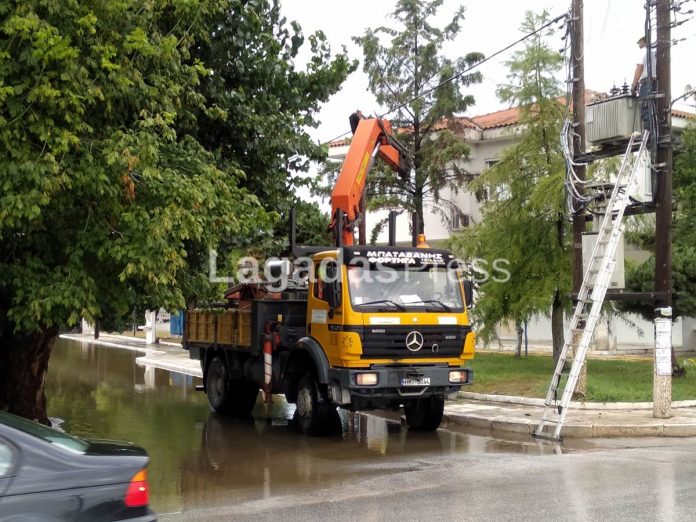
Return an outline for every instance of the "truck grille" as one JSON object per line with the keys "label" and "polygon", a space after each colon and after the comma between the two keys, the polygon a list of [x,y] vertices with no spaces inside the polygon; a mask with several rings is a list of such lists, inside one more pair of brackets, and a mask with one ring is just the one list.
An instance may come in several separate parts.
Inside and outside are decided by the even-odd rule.
{"label": "truck grille", "polygon": [[[452,326],[380,326],[374,325],[365,327],[361,336],[363,351],[363,358],[383,357],[388,358],[402,358],[447,357],[460,355],[463,349],[465,339],[470,327]],[[415,331],[422,335],[423,343],[421,348],[415,351],[417,344],[411,344],[411,350],[407,346],[407,337]],[[419,335],[411,335],[408,340],[412,342],[414,336],[417,343],[420,339]]]}

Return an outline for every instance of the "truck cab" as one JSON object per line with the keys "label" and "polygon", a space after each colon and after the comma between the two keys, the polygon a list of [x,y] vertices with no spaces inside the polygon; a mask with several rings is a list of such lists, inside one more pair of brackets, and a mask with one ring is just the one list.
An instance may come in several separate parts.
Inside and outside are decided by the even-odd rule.
{"label": "truck cab", "polygon": [[[443,250],[417,248],[348,246],[314,255],[307,304],[307,335],[298,343],[325,353],[327,370],[324,376],[328,401],[349,409],[404,408],[409,426],[419,429],[435,429],[441,422],[445,398],[454,394],[464,385],[472,382],[473,372],[464,365],[474,356],[475,336],[469,323],[465,287],[454,256]],[[298,409],[304,408],[307,404],[298,404]]]}
{"label": "truck cab", "polygon": [[200,360],[206,393],[214,410],[222,414],[249,415],[262,388],[267,401],[274,394],[284,394],[288,402],[296,404],[296,421],[301,432],[313,435],[323,434],[335,421],[337,407],[353,410],[404,409],[409,429],[435,430],[442,419],[445,399],[473,380],[473,373],[466,363],[474,356],[475,336],[469,323],[467,308],[472,299],[469,281],[463,281],[456,260],[446,251],[427,248],[356,246],[352,245],[318,252],[309,259],[308,275],[284,292],[273,292],[261,285],[239,285],[228,291],[226,303],[214,308],[187,310],[183,343],[191,358]]}

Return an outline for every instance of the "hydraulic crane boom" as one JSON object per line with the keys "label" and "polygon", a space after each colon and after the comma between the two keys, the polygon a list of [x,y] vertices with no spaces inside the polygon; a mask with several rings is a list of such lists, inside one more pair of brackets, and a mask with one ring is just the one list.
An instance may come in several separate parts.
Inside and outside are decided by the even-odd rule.
{"label": "hydraulic crane boom", "polygon": [[406,147],[395,138],[389,121],[376,118],[362,119],[362,115],[358,112],[351,116],[351,123],[357,120],[357,127],[331,196],[332,208],[332,218],[331,227],[334,232],[337,245],[353,245],[353,228],[359,219],[364,219],[360,212],[360,201],[363,196],[367,175],[376,157],[380,157],[401,176],[409,176],[411,168],[410,155]]}

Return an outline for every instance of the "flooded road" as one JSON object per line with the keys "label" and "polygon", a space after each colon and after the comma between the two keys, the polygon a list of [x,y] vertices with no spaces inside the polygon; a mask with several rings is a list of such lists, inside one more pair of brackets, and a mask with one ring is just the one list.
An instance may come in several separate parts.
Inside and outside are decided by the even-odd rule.
{"label": "flooded road", "polygon": [[159,513],[172,513],[280,498],[323,489],[346,489],[357,480],[386,479],[404,472],[446,465],[454,458],[499,455],[517,455],[530,456],[554,453],[553,447],[525,440],[514,442],[442,429],[432,433],[409,432],[401,427],[398,415],[366,415],[341,412],[335,436],[326,438],[310,438],[299,435],[292,426],[293,407],[277,396],[273,405],[257,404],[253,419],[243,420],[226,418],[211,413],[205,395],[194,390],[200,379],[135,364],[138,353],[60,339],[56,344],[48,372],[47,391],[49,416],[63,420],[66,431],[84,437],[129,440],[145,447],[150,455],[151,506]]}

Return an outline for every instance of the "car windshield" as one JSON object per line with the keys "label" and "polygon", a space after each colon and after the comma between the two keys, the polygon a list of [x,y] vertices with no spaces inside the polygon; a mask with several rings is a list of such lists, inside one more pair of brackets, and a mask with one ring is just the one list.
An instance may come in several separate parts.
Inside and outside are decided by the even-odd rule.
{"label": "car windshield", "polygon": [[71,451],[83,454],[85,454],[89,446],[87,442],[79,438],[27,419],[4,412],[0,412],[0,423],[4,424],[10,427],[41,439],[45,441]]}
{"label": "car windshield", "polygon": [[348,266],[348,283],[351,301],[354,309],[366,310],[372,308],[394,309],[396,312],[408,309],[426,308],[430,311],[461,311],[463,307],[461,288],[455,271],[441,267],[419,267],[414,270],[407,267],[401,267],[384,270],[376,270],[361,266]]}

